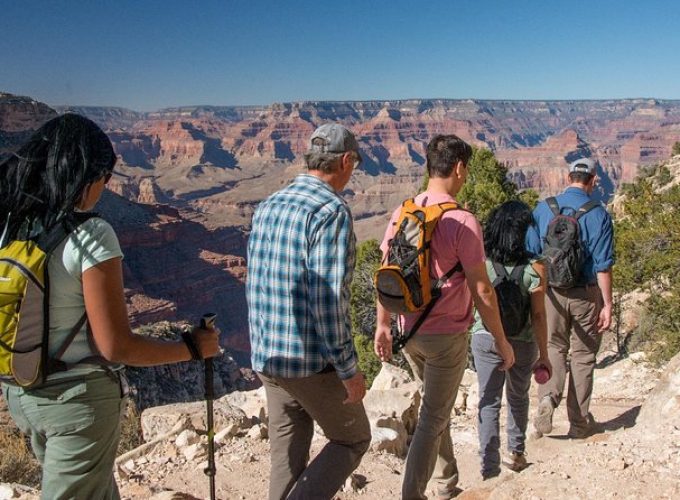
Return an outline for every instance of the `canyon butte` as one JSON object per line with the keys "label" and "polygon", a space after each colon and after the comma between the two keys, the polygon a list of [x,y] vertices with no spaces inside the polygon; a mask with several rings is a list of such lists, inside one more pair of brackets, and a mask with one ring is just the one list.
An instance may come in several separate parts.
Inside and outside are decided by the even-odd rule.
{"label": "canyon butte", "polygon": [[278,103],[265,106],[190,106],[143,112],[111,107],[48,106],[31,98],[0,93],[0,158],[10,153],[41,124],[58,113],[77,112],[94,120],[107,132],[119,157],[116,172],[98,209],[114,226],[123,246],[127,300],[133,326],[161,320],[191,319],[208,310],[217,311],[225,343],[244,362],[249,351],[244,290],[246,245],[251,215],[259,202],[304,170],[302,156],[312,131],[323,122],[339,122],[355,132],[365,159],[343,194],[353,210],[358,240],[380,237],[392,208],[417,191],[423,180],[426,143],[437,133],[454,133],[476,146],[491,149],[520,189],[534,188],[543,196],[561,191],[566,181],[566,163],[580,154],[598,159],[602,199],[606,201],[621,183],[633,180],[639,168],[669,158],[673,144],[680,139],[680,101],[645,99],[551,101],[527,101],[420,99],[389,101],[313,102]]}

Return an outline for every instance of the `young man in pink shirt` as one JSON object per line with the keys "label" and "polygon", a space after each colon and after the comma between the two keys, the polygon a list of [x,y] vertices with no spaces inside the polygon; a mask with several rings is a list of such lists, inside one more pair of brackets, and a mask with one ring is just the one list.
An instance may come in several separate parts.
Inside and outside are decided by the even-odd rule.
{"label": "young man in pink shirt", "polygon": [[[498,353],[503,360],[500,370],[508,370],[514,362],[513,349],[505,338],[499,314],[496,296],[487,274],[481,226],[472,213],[461,209],[445,212],[438,224],[431,242],[431,275],[434,282],[460,262],[464,271],[454,273],[442,287],[442,295],[417,332],[404,347],[404,352],[416,378],[422,383],[422,400],[418,423],[409,448],[402,488],[402,499],[426,499],[425,492],[429,480],[436,471],[439,498],[451,498],[456,492],[458,472],[449,429],[450,416],[460,382],[467,364],[467,332],[473,321],[473,303],[477,307],[486,327],[493,335]],[[427,148],[427,167],[429,178],[427,190],[415,198],[416,205],[427,206],[445,202],[454,202],[467,177],[467,165],[472,155],[471,146],[454,135],[438,135],[431,140]],[[392,339],[389,312],[378,303],[375,339],[375,352],[383,362],[389,360],[392,354]],[[401,207],[393,212],[381,246],[384,255],[394,234]],[[398,318],[404,333],[408,333],[421,313],[402,315]]]}

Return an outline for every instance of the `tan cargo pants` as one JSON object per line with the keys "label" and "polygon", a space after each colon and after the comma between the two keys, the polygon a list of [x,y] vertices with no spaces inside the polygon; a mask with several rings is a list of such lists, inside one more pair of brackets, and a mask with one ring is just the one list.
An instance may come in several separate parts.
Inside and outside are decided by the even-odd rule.
{"label": "tan cargo pants", "polygon": [[601,341],[601,335],[597,330],[597,324],[602,304],[601,290],[595,285],[588,286],[565,289],[549,288],[546,297],[546,313],[549,338],[548,347],[549,358],[553,368],[552,378],[545,384],[538,386],[539,399],[549,394],[556,408],[563,398],[564,385],[567,378],[567,356],[570,351],[569,386],[567,397],[567,408],[568,416],[572,429],[588,427],[588,415],[593,386],[593,374],[597,354]]}
{"label": "tan cargo pants", "polygon": [[425,492],[429,479],[434,475],[442,496],[454,491],[459,478],[450,432],[450,422],[452,410],[468,359],[467,334],[463,332],[457,334],[435,335],[417,335],[410,339],[404,350],[407,359],[417,380],[422,384],[422,401],[417,426],[409,447],[402,489],[402,499],[406,500],[419,499],[426,499]]}

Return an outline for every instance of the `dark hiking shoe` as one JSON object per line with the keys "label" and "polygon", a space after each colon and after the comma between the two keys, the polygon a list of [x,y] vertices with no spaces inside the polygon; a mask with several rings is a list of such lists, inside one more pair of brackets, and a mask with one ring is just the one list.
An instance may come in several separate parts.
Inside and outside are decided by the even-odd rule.
{"label": "dark hiking shoe", "polygon": [[519,472],[527,468],[528,464],[524,453],[518,452],[511,452],[503,457],[502,464],[509,469],[515,472]]}
{"label": "dark hiking shoe", "polygon": [[593,434],[592,430],[588,427],[570,427],[570,428],[567,434],[568,438],[573,439],[585,439]]}
{"label": "dark hiking shoe", "polygon": [[482,480],[484,481],[492,479],[497,477],[500,475],[501,471],[500,469],[493,469],[495,470],[491,470],[483,471],[481,472]]}
{"label": "dark hiking shoe", "polygon": [[539,403],[533,425],[537,432],[543,435],[548,434],[552,431],[553,428],[552,421],[554,409],[550,395],[543,397]]}
{"label": "dark hiking shoe", "polygon": [[586,419],[586,423],[582,425],[577,425],[571,424],[567,436],[571,439],[584,439],[594,434],[599,433],[604,431],[602,425],[595,421],[593,416],[589,413]]}

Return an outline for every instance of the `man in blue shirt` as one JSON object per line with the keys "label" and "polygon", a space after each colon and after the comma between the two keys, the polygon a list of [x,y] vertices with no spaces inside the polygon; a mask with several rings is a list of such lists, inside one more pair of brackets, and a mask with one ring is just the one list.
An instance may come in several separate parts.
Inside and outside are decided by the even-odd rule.
{"label": "man in blue shirt", "polygon": [[[573,438],[583,438],[595,432],[595,423],[589,409],[593,385],[593,372],[602,334],[611,325],[612,309],[612,278],[611,269],[614,263],[613,234],[612,220],[603,205],[597,205],[578,218],[579,233],[584,253],[580,274],[575,286],[568,288],[548,287],[546,298],[546,311],[549,336],[548,352],[553,371],[551,379],[545,384],[538,386],[539,404],[534,426],[540,435],[552,432],[552,418],[554,410],[561,401],[567,376],[567,356],[571,348],[567,409],[570,426],[568,435]],[[573,215],[589,201],[597,180],[595,162],[588,158],[580,158],[569,165],[569,188],[555,197],[561,214]],[[527,249],[538,256],[543,253],[549,224],[555,215],[545,200],[534,209],[535,226],[527,232]]]}
{"label": "man in blue shirt", "polygon": [[[350,209],[338,193],[343,190],[361,159],[357,142],[349,130],[337,124],[324,124],[311,135],[309,151],[305,155],[308,172],[297,176],[292,183],[263,201],[254,214],[248,248],[247,294],[252,365],[265,386],[268,404],[271,457],[269,500],[300,498],[332,498],[358,464],[371,441],[370,427],[362,402],[366,391],[364,378],[357,365],[357,356],[351,335],[349,307],[350,287],[355,261],[355,239]],[[308,466],[309,454],[315,420],[329,441]]]}

